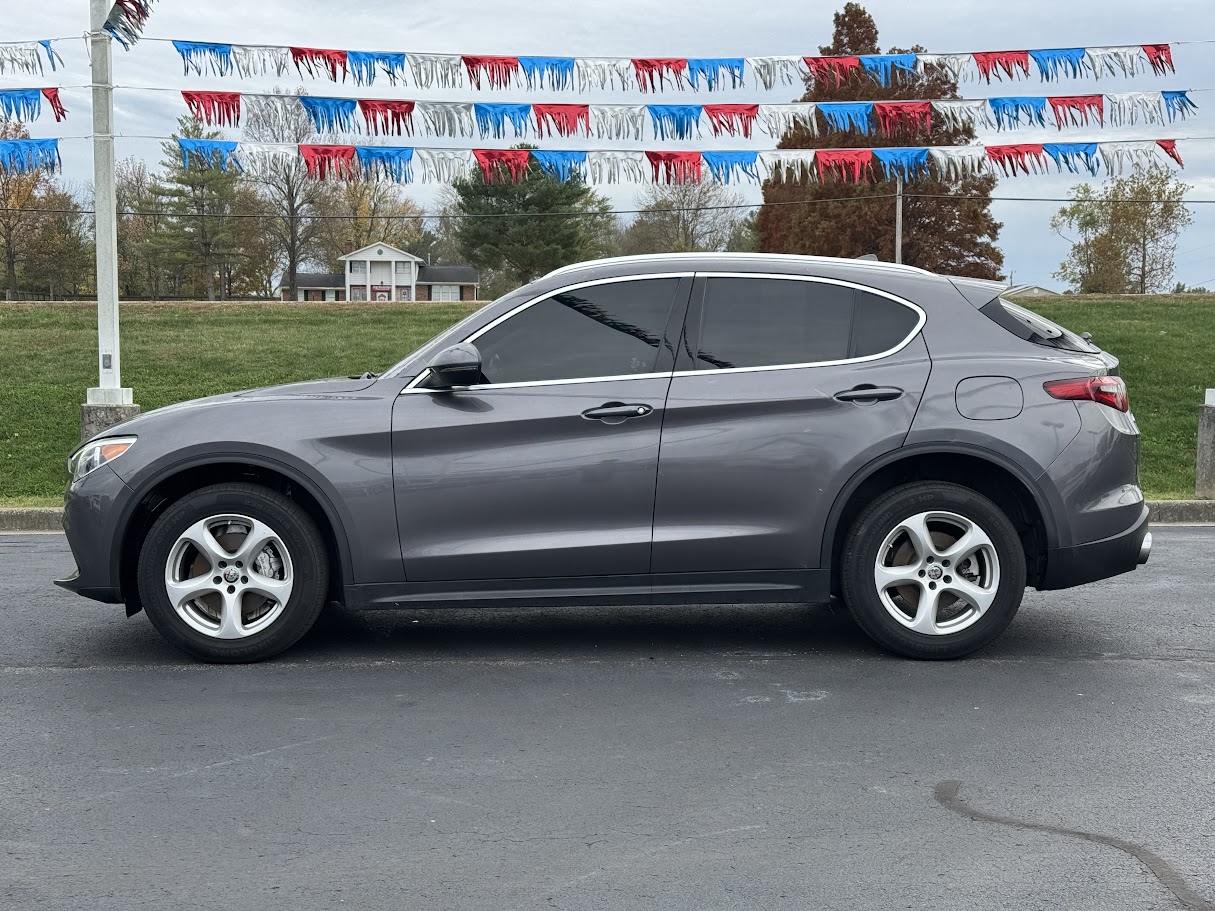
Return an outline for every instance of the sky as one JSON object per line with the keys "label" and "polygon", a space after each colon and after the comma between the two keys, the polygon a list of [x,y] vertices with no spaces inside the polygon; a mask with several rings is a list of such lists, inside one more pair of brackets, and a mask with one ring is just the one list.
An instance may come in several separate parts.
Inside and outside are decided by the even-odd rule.
{"label": "sky", "polygon": [[[811,55],[831,40],[832,12],[843,5],[768,0],[758,4],[705,0],[656,4],[651,0],[524,0],[509,5],[470,0],[411,2],[404,0],[258,0],[246,3],[157,0],[144,36],[154,38],[371,50],[477,54],[646,57]],[[1177,75],[1038,83],[1037,77],[1003,84],[963,83],[963,97],[1015,94],[1031,95],[1188,89],[1200,112],[1185,122],[1153,127],[1023,128],[1011,133],[979,135],[986,143],[1178,138],[1191,200],[1215,199],[1215,5],[1208,0],[1072,0],[1009,0],[981,3],[970,0],[872,0],[863,4],[877,21],[882,47],[921,45],[934,52],[1185,42],[1173,47]],[[622,101],[624,97],[601,93],[583,96],[394,87],[380,79],[370,88],[312,79],[249,80],[183,75],[180,59],[169,43],[148,40],[125,52],[115,45],[115,97],[118,158],[137,156],[154,163],[162,157],[157,140],[135,137],[168,136],[185,107],[175,88],[256,92],[303,86],[312,94],[442,100]],[[1025,197],[1063,197],[1080,178],[1066,174],[1000,179],[992,212],[1004,225],[998,241],[1013,281],[1063,289],[1052,275],[1067,254],[1069,244],[1048,228],[1059,201],[1027,201]],[[61,125],[46,117],[30,126],[33,136],[60,136],[65,179],[86,186],[92,179],[87,53],[79,36],[56,44],[68,67],[34,81],[28,75],[0,74],[0,89],[58,84],[70,116]],[[38,4],[8,4],[1,40],[19,41],[82,35],[87,27],[87,0],[54,0]],[[1193,205],[1194,221],[1180,239],[1176,279],[1215,290],[1215,205]],[[750,86],[729,92],[628,96],[632,102],[784,102],[798,100],[799,88]],[[762,133],[750,141],[725,142],[705,130],[701,140],[662,142],[664,148],[766,148],[773,142]],[[638,186],[599,187],[618,210],[635,209]],[[545,145],[572,148],[621,147],[621,143],[581,139]],[[419,185],[409,191],[422,207],[433,208],[437,190]],[[742,185],[747,202],[759,201],[759,187]],[[428,137],[417,144],[441,145]]]}

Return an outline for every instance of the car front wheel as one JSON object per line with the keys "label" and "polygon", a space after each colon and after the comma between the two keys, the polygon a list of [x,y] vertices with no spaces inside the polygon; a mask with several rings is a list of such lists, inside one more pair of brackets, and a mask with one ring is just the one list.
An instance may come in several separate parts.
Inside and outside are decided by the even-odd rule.
{"label": "car front wheel", "polygon": [[324,542],[314,522],[298,504],[279,493],[254,484],[228,483],[204,487],[171,504],[151,527],[140,552],[138,572],[139,594],[151,621],[169,642],[195,657],[214,662],[250,662],[268,658],[291,646],[312,627],[323,606],[328,586],[328,567]]}
{"label": "car front wheel", "polygon": [[1026,580],[1024,551],[1016,530],[1005,514],[991,500],[964,486],[943,482],[920,482],[897,487],[870,504],[852,524],[841,563],[842,595],[858,624],[875,641],[900,655],[924,659],[946,659],[964,656],[986,646],[1001,634],[1014,617],[1022,601]]}

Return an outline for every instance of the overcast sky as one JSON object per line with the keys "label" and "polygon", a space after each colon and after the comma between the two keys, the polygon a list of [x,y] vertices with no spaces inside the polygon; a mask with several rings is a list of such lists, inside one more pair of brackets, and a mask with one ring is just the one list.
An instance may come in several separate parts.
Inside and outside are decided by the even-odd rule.
{"label": "overcast sky", "polygon": [[[422,3],[399,0],[258,0],[246,3],[158,1],[145,35],[190,40],[416,52],[607,56],[741,56],[813,53],[831,37],[833,5],[775,0],[754,4],[708,0],[656,4],[649,0],[533,0],[509,5],[467,0]],[[883,47],[921,45],[937,52],[1215,40],[1215,5],[1209,0],[1072,0],[988,0],[873,0],[865,5],[877,21]],[[1177,137],[1193,199],[1215,198],[1215,43],[1175,46],[1176,76],[1040,84],[1035,78],[1001,85],[962,84],[966,98],[1003,94],[1071,94],[1180,88],[1193,90],[1200,113],[1184,123],[1152,128],[1023,129],[984,141],[1027,142]],[[1049,231],[1048,221],[1059,203],[998,200],[993,209],[1005,226],[998,241],[1016,281],[1062,287],[1051,275],[1067,252],[1067,244]],[[126,53],[116,47],[115,80],[118,85],[268,92],[276,82],[183,76],[179,57],[168,43],[146,41]],[[55,0],[36,4],[7,4],[3,41],[81,35],[87,26],[87,0]],[[90,130],[87,58],[81,39],[58,43],[68,67],[41,80],[62,86],[69,117],[62,125],[45,118],[31,127],[34,136],[83,136]],[[117,131],[127,135],[167,136],[185,107],[174,93],[130,90],[116,94]],[[422,90],[378,81],[372,89],[297,78],[278,82],[285,87],[304,84],[312,94],[457,100],[570,100],[549,94]],[[1215,204],[1194,207],[1194,222],[1181,239],[1177,279],[1215,288]],[[1070,175],[1002,178],[996,197],[1062,197],[1078,178]],[[707,100],[780,102],[796,100],[796,88],[786,87],[769,93],[752,86],[732,93],[668,93],[659,100],[695,103]],[[91,147],[84,139],[62,142],[65,177],[82,183],[92,180]],[[156,141],[119,138],[118,157],[161,158]],[[619,209],[634,209],[635,186],[601,188]],[[664,143],[664,147],[730,148],[707,130],[699,141]],[[0,87],[30,86],[30,76],[0,75]],[[433,203],[434,190],[419,186],[410,190],[424,207]],[[764,148],[772,141],[762,134],[739,147]],[[605,144],[583,139],[563,145],[582,149]],[[620,99],[599,94],[579,96],[590,103]],[[759,199],[759,188],[743,188],[748,200]]]}

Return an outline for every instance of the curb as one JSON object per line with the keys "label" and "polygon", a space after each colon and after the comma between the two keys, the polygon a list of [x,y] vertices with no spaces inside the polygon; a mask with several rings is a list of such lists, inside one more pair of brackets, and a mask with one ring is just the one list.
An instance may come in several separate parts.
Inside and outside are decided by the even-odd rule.
{"label": "curb", "polygon": [[[1147,501],[1151,512],[1151,525],[1200,525],[1215,524],[1215,500],[1169,500],[1165,501]],[[0,533],[47,532],[62,532],[63,509],[58,507],[37,507],[33,508],[0,508]]]}

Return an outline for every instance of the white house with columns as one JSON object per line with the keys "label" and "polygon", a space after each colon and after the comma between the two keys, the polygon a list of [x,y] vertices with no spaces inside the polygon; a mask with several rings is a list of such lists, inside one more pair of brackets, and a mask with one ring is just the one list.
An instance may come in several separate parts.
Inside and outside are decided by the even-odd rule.
{"label": "white house with columns", "polygon": [[[476,301],[479,279],[475,269],[465,266],[442,267],[428,265],[419,257],[379,241],[340,257],[343,267],[343,273],[296,273],[296,299],[302,301]],[[285,281],[282,294],[285,300],[290,296]]]}

